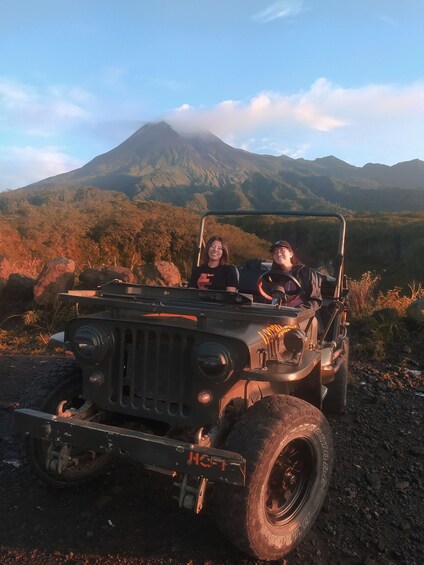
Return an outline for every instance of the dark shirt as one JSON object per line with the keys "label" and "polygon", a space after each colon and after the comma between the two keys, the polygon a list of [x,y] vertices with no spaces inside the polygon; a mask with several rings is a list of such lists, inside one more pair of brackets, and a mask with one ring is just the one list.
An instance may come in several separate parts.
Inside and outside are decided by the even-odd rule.
{"label": "dark shirt", "polygon": [[[309,267],[302,265],[295,265],[290,274],[297,278],[301,286],[301,291],[297,294],[288,296],[287,306],[295,307],[318,310],[322,304],[322,299],[319,276],[315,270]],[[284,286],[286,291],[292,291],[296,289],[295,284],[291,281],[286,281],[283,286]],[[272,285],[264,281],[264,290],[270,296]],[[281,268],[273,262],[272,271],[275,272]]]}
{"label": "dark shirt", "polygon": [[239,275],[237,268],[233,265],[219,265],[216,267],[210,267],[206,264],[194,268],[189,280],[188,286],[194,288],[213,290],[226,290],[227,287],[238,287]]}

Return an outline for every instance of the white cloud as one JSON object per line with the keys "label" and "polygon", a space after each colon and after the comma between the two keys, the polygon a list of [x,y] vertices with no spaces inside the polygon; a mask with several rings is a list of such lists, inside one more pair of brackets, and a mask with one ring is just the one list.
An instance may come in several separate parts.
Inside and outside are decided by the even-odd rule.
{"label": "white cloud", "polygon": [[22,132],[33,135],[49,136],[66,127],[75,127],[76,122],[89,122],[92,117],[91,109],[95,107],[95,102],[92,96],[82,88],[74,86],[59,85],[43,89],[38,89],[30,85],[19,83],[6,79],[0,79],[0,117],[3,127],[20,128]]}
{"label": "white cloud", "polygon": [[189,104],[185,103],[186,104],[183,104],[175,110],[178,112],[184,112],[190,110],[190,106],[191,107]]}
{"label": "white cloud", "polygon": [[268,23],[276,19],[290,17],[298,15],[302,12],[303,4],[303,0],[281,0],[283,1],[276,2],[272,4],[262,11],[252,16],[252,20],[259,23]]}
{"label": "white cloud", "polygon": [[2,172],[2,185],[1,189],[10,188],[18,188],[37,181],[68,171],[81,167],[84,163],[64,153],[56,147],[52,146],[47,146],[42,148],[26,147],[0,147],[0,168]]}
{"label": "white cloud", "polygon": [[29,102],[34,94],[34,89],[30,87],[25,88],[19,84],[15,83],[12,81],[5,79],[0,79],[0,99],[2,100],[2,104],[4,108],[11,109],[21,106]]}
{"label": "white cloud", "polygon": [[256,129],[265,127],[283,132],[292,128],[301,126],[322,131],[329,131],[346,125],[346,120],[338,117],[333,113],[331,107],[325,107],[322,98],[322,87],[319,88],[314,84],[309,92],[289,96],[271,92],[262,92],[246,102],[230,100],[223,101],[212,108],[195,107],[185,103],[165,117],[177,125],[189,121],[199,129],[209,129],[218,135],[239,134],[250,132]]}
{"label": "white cloud", "polygon": [[293,158],[303,158],[306,156],[310,146],[306,144],[295,147],[288,144],[284,144],[281,140],[276,140],[267,137],[263,138],[255,138],[253,137],[241,144],[240,148],[248,151],[262,154],[283,155]]}
{"label": "white cloud", "polygon": [[[353,164],[373,160],[383,163],[424,157],[424,140],[422,134],[424,123],[424,82],[406,85],[367,85],[356,88],[343,88],[333,84],[323,77],[314,82],[308,90],[292,94],[284,94],[273,92],[262,92],[246,101],[227,100],[209,108],[184,105],[184,112],[171,112],[165,117],[178,128],[182,122],[190,123],[191,129],[208,129],[229,143],[258,152],[278,154],[281,148],[290,149],[286,154],[295,155],[299,154],[321,156],[331,153],[343,158],[356,155]],[[268,146],[264,141],[268,139]]]}

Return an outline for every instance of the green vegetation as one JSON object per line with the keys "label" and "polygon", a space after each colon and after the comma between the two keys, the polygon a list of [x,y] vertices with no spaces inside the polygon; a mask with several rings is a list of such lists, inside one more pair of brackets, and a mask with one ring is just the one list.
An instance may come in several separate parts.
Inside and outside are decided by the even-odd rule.
{"label": "green vegetation", "polygon": [[[67,189],[0,195],[0,255],[6,257],[12,265],[12,271],[36,278],[45,262],[58,256],[65,256],[75,260],[78,272],[87,267],[102,265],[121,265],[132,269],[143,263],[158,260],[172,260],[180,270],[183,279],[187,279],[191,269],[196,245],[200,214],[196,211],[161,202],[134,202],[122,193],[105,191],[93,187],[75,190]],[[402,343],[419,329],[411,326],[405,317],[406,307],[417,298],[423,297],[424,265],[424,212],[399,214],[381,214],[359,213],[347,216],[346,271],[350,281],[351,324],[358,337],[353,348],[354,353],[379,358],[383,357],[394,345]],[[336,256],[338,232],[337,220],[318,218],[284,218],[247,216],[243,217],[207,218],[205,237],[215,234],[223,235],[230,242],[231,260],[236,264],[248,258],[269,256],[269,243],[279,239],[287,239],[299,253],[301,260],[314,267],[326,267],[330,273]],[[28,340],[28,336],[37,335],[31,349],[43,348],[49,332],[60,327],[67,312],[30,309],[17,317],[15,312],[4,312],[0,327],[0,337],[4,346],[11,348]],[[374,313],[384,308],[394,310],[397,315],[393,318],[379,319]],[[228,207],[232,202],[233,194],[228,193]],[[12,325],[16,333],[7,333]]]}
{"label": "green vegetation", "polygon": [[[199,212],[163,202],[137,202],[118,192],[103,191],[95,188],[38,191],[30,193],[9,193],[0,195],[0,253],[16,266],[16,272],[32,275],[40,270],[42,262],[58,256],[67,256],[77,263],[78,269],[101,264],[133,267],[144,262],[155,260],[172,260],[180,270],[183,278],[187,277],[191,268],[198,230]],[[389,214],[358,213],[347,215],[346,272],[354,280],[369,270],[379,276],[379,289],[405,287],[412,281],[424,281],[424,212]],[[336,220],[269,217],[265,219],[251,216],[227,219],[222,223],[208,218],[206,236],[215,233],[223,234],[229,241],[233,261],[237,263],[245,258],[268,257],[269,242],[282,238],[290,241],[303,262],[315,267],[325,266],[330,272],[336,254],[338,229]],[[230,210],[234,194],[229,193],[227,203]]]}
{"label": "green vegetation", "polygon": [[[170,204],[155,202],[140,203],[129,200],[125,195],[93,188],[75,190],[45,191],[26,197],[21,193],[20,199],[0,196],[0,253],[12,263],[17,272],[30,275],[44,262],[58,256],[65,256],[76,261],[78,270],[97,265],[119,265],[132,268],[143,263],[158,260],[172,260],[180,270],[183,278],[187,278],[191,270],[198,235],[199,214]],[[261,256],[267,253],[268,244],[255,235],[247,234],[236,226],[219,224],[216,219],[211,219],[206,226],[205,237],[218,233],[230,241],[231,258],[236,263],[246,257]]]}

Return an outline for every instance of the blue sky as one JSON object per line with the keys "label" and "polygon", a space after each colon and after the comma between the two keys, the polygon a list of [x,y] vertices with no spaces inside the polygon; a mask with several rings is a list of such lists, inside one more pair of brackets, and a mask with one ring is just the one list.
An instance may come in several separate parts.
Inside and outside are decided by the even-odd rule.
{"label": "blue sky", "polygon": [[424,2],[420,0],[284,0],[272,2],[261,0],[2,0],[0,10],[0,190],[14,188],[80,167],[98,155],[112,149],[148,121],[166,119],[177,128],[208,129],[232,145],[254,152],[313,159],[331,154],[359,167],[370,161],[388,164],[424,157]]}

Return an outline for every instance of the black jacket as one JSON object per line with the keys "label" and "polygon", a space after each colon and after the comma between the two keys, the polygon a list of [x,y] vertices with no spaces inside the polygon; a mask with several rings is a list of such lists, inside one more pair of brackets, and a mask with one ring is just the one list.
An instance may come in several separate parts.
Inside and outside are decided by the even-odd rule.
{"label": "black jacket", "polygon": [[[322,304],[322,299],[319,276],[315,269],[302,265],[294,265],[290,274],[297,278],[301,287],[301,291],[297,296],[300,298],[301,302],[297,307],[318,310]],[[271,270],[273,272],[283,271],[281,269],[276,263],[273,263]],[[266,284],[267,288],[266,292],[270,295],[271,289],[271,284]]]}

